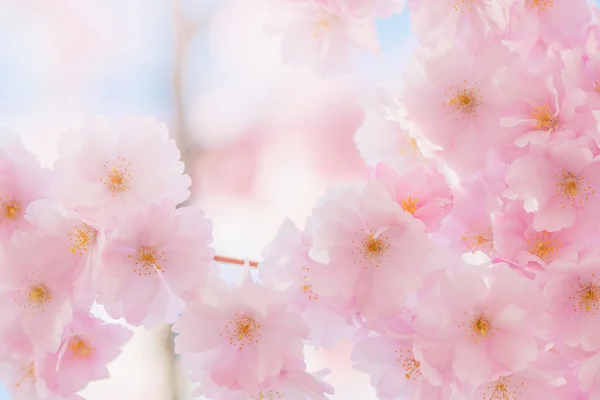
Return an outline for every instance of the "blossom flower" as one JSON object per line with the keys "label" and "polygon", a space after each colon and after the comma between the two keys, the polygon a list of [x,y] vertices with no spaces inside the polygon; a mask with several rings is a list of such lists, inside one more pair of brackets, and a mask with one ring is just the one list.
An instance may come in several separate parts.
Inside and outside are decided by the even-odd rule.
{"label": "blossom flower", "polygon": [[263,389],[249,394],[241,390],[232,391],[221,388],[209,382],[200,387],[195,393],[195,395],[204,395],[212,399],[225,400],[240,400],[281,399],[286,398],[302,400],[325,400],[329,398],[325,394],[333,394],[333,388],[321,379],[328,371],[321,371],[316,373],[310,374],[304,371],[292,370],[294,371],[282,371],[279,376],[269,381]]}
{"label": "blossom flower", "polygon": [[461,273],[441,280],[439,296],[433,297],[416,308],[414,322],[416,355],[430,380],[443,382],[449,379],[475,386],[494,380],[508,373],[524,371],[538,356],[542,338],[544,315],[544,302],[537,284],[504,265],[498,264],[488,274],[476,273]]}
{"label": "blossom flower", "polygon": [[595,211],[595,204],[593,200],[600,187],[600,183],[596,180],[599,174],[598,159],[593,157],[593,153],[590,149],[593,145],[587,137],[582,138],[557,144],[546,150],[535,151],[516,159],[509,167],[506,177],[508,188],[504,193],[506,197],[523,200],[525,210],[534,214],[533,221],[533,228],[537,231],[544,231],[553,232],[573,226],[578,218],[588,218]]}
{"label": "blossom flower", "polygon": [[376,39],[375,27],[371,16],[366,13],[363,7],[354,7],[361,2],[350,2],[343,0],[329,0],[325,2],[298,2],[290,1],[273,11],[272,20],[267,21],[265,28],[269,33],[282,36],[281,45],[282,56],[285,63],[296,65],[310,65],[325,73],[345,72],[362,50],[379,53],[379,45]]}
{"label": "blossom flower", "polygon": [[85,388],[90,381],[108,378],[109,374],[106,365],[117,357],[121,348],[132,336],[132,332],[123,326],[116,324],[106,324],[82,311],[78,311],[74,315],[73,321],[63,331],[61,344],[59,350],[44,359],[41,373],[45,378],[47,387],[55,394],[65,397],[72,395]]}
{"label": "blossom flower", "polygon": [[375,178],[383,180],[389,188],[395,201],[407,212],[424,223],[429,232],[439,229],[441,221],[452,209],[452,197],[451,190],[445,180],[444,176],[431,167],[417,167],[401,175],[385,164],[378,164],[374,171]]}
{"label": "blossom flower", "polygon": [[59,247],[59,243],[51,237],[44,237],[33,231],[13,236],[9,245],[4,247],[0,267],[0,307],[3,311],[3,320],[0,326],[0,336],[4,336],[5,345],[15,345],[10,342],[30,339],[33,343],[35,352],[56,350],[60,344],[60,336],[64,326],[70,322],[72,317],[73,283],[72,277],[74,264],[69,257],[74,255],[64,253]]}
{"label": "blossom flower", "polygon": [[418,52],[403,77],[405,87],[401,95],[401,102],[406,111],[406,117],[417,131],[441,148],[439,154],[451,167],[459,172],[480,170],[486,161],[486,154],[489,149],[489,138],[498,135],[501,129],[498,125],[498,121],[505,107],[511,104],[514,93],[505,87],[510,84],[503,79],[506,69],[512,69],[513,64],[520,62],[515,55],[511,55],[506,47],[498,44],[491,44],[480,54],[470,57],[458,48],[454,48],[444,51],[422,50]]}
{"label": "blossom flower", "polygon": [[322,295],[336,298],[345,307],[338,311],[347,316],[358,314],[364,318],[371,319],[395,314],[403,307],[407,293],[418,291],[431,268],[428,260],[435,248],[426,236],[424,224],[403,210],[380,181],[371,181],[361,190],[342,188],[338,194],[331,194],[322,199],[307,223],[307,232],[314,238],[309,256],[319,263],[312,270],[313,288]]}
{"label": "blossom flower", "polygon": [[219,387],[251,393],[259,392],[268,380],[278,377],[284,370],[305,370],[302,340],[308,336],[309,328],[301,317],[286,310],[286,301],[282,294],[252,281],[248,270],[241,283],[233,288],[215,283],[210,290],[206,290],[193,301],[188,302],[182,316],[173,324],[173,329],[178,335],[175,339],[175,348],[177,353],[182,354],[184,364],[192,373],[191,377],[192,381],[208,379]]}
{"label": "blossom flower", "polygon": [[59,159],[54,166],[56,180],[55,191],[57,198],[69,208],[77,210],[106,229],[112,229],[117,222],[130,216],[146,204],[170,200],[179,203],[187,199],[190,193],[188,189],[191,183],[189,176],[183,174],[183,164],[179,160],[180,155],[173,140],[169,138],[166,126],[158,123],[153,117],[127,119],[115,125],[102,118],[93,119],[84,124],[79,131],[72,131],[64,135],[59,147]]}
{"label": "blossom flower", "polygon": [[27,228],[28,224],[24,216],[28,206],[32,201],[48,196],[50,188],[50,174],[48,170],[42,169],[40,163],[34,155],[25,149],[18,136],[0,129],[0,240],[7,241],[12,235],[15,230],[22,230]]}
{"label": "blossom flower", "polygon": [[506,205],[502,211],[495,213],[492,217],[493,233],[495,254],[503,260],[529,270],[536,270],[545,269],[555,261],[562,261],[570,259],[577,259],[578,253],[585,245],[591,228],[583,228],[590,225],[594,222],[590,220],[579,221],[572,227],[553,232],[542,231],[538,232],[532,227],[533,215],[526,212],[521,203],[515,201]]}
{"label": "blossom flower", "polygon": [[291,220],[286,220],[281,226],[275,238],[263,251],[259,271],[259,280],[272,288],[290,293],[289,309],[302,316],[311,328],[309,343],[329,348],[337,344],[347,330],[346,319],[336,314],[334,310],[339,306],[334,299],[322,295],[313,288],[313,271],[319,264],[310,258],[309,251],[312,244],[312,238],[298,229]]}
{"label": "blossom flower", "polygon": [[[39,399],[50,400],[61,400],[65,397],[60,397],[51,392],[48,388],[41,372],[40,362],[29,352],[19,352],[0,360],[0,379],[8,392],[11,399],[18,400],[35,400]],[[66,400],[79,400],[76,396]]]}
{"label": "blossom flower", "polygon": [[551,331],[554,336],[554,340],[562,342],[569,346],[579,346],[586,351],[597,351],[600,347],[600,341],[596,333],[599,328],[596,315],[600,307],[600,258],[596,256],[589,256],[579,260],[561,260],[548,267],[548,276],[544,291],[549,303],[549,308],[554,324]]}
{"label": "blossom flower", "polygon": [[108,239],[102,253],[102,266],[96,282],[99,297],[98,302],[104,306],[108,314],[115,318],[124,317],[129,324],[151,326],[157,323],[171,320],[178,315],[179,301],[173,295],[180,298],[193,289],[199,289],[207,276],[214,252],[210,245],[212,238],[212,223],[205,219],[202,211],[193,207],[182,207],[176,209],[174,203],[167,201],[160,204],[151,204],[129,220],[125,221],[114,230]]}

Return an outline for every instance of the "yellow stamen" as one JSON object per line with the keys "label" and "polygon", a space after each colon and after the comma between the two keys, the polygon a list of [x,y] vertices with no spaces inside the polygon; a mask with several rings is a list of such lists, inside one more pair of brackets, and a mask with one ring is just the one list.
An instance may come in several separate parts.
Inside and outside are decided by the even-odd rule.
{"label": "yellow stamen", "polygon": [[531,115],[536,120],[536,124],[535,128],[539,130],[546,130],[550,131],[555,130],[558,126],[558,117],[554,115],[548,105],[546,105],[539,107],[533,107]]}
{"label": "yellow stamen", "polygon": [[131,163],[126,163],[123,158],[119,157],[116,162],[110,164],[107,162],[104,166],[106,177],[101,177],[100,180],[103,181],[107,189],[112,193],[113,197],[123,192],[131,190],[130,185],[132,178],[132,174],[135,170],[130,171],[131,167]]}
{"label": "yellow stamen", "polygon": [[51,300],[52,296],[50,291],[45,284],[38,284],[29,288],[28,293],[28,298],[31,305],[35,306],[40,307],[46,304]]}
{"label": "yellow stamen", "polygon": [[75,336],[69,341],[68,348],[70,350],[72,358],[82,359],[86,359],[90,358],[93,354],[95,350],[93,346],[88,341],[84,339],[79,336]]}
{"label": "yellow stamen", "polygon": [[553,239],[552,234],[545,231],[537,234],[534,241],[530,243],[529,252],[544,260],[548,259],[552,254],[557,253],[560,249],[560,244]]}
{"label": "yellow stamen", "polygon": [[574,312],[582,311],[595,315],[600,307],[600,289],[599,280],[592,273],[592,280],[597,282],[582,284],[580,283],[577,288],[570,287],[576,291],[569,299],[574,300]]}
{"label": "yellow stamen", "polygon": [[93,228],[86,224],[82,224],[84,225],[80,227],[75,226],[73,231],[68,234],[70,241],[71,246],[69,249],[72,253],[82,255],[89,250],[90,246],[96,243],[97,235],[97,231]]}
{"label": "yellow stamen", "polygon": [[493,248],[493,233],[491,228],[485,229],[473,226],[469,226],[469,228],[461,238],[467,248],[473,252],[478,251],[482,251],[488,254],[492,252]]}
{"label": "yellow stamen", "polygon": [[20,388],[26,379],[31,379],[34,383],[36,379],[35,368],[35,367],[33,362],[29,362],[25,367],[21,367],[22,373],[22,375],[19,380],[15,383],[15,387]]}
{"label": "yellow stamen", "polygon": [[261,335],[259,331],[260,326],[255,319],[236,313],[234,315],[234,319],[228,322],[225,327],[227,334],[229,337],[229,343],[237,347],[241,350],[247,345],[254,343],[257,343]]}
{"label": "yellow stamen", "polygon": [[548,10],[549,9],[553,8],[553,1],[555,0],[528,0],[528,6],[531,8],[537,8],[539,12]]}
{"label": "yellow stamen", "polygon": [[[498,379],[494,382],[488,385],[487,389],[483,396],[483,400],[523,400],[521,390],[524,385],[524,381],[519,384],[515,385],[510,377],[503,376]],[[492,391],[488,398],[487,391]]]}
{"label": "yellow stamen", "polygon": [[[164,266],[159,264],[159,261],[166,262],[166,258],[164,256],[164,252],[159,252],[155,247],[151,246],[142,246],[137,250],[138,256],[135,265],[134,272],[141,276],[149,276],[157,272],[161,272],[164,273]],[[133,256],[129,255],[129,259]]]}
{"label": "yellow stamen", "polygon": [[418,202],[418,198],[413,198],[410,196],[406,199],[401,200],[401,207],[403,210],[412,214],[417,211],[418,207],[417,206]]}
{"label": "yellow stamen", "polygon": [[475,312],[467,324],[460,323],[459,327],[466,328],[466,332],[468,336],[472,337],[476,344],[483,340],[486,340],[493,336],[494,332],[494,329],[491,316],[485,311],[476,310]]}
{"label": "yellow stamen", "polygon": [[442,106],[447,107],[455,114],[457,114],[463,118],[466,117],[474,117],[476,114],[477,107],[482,104],[482,100],[479,88],[470,84],[470,82],[465,80],[462,86],[451,86],[445,94],[448,99],[448,103],[443,103]]}
{"label": "yellow stamen", "polygon": [[561,202],[563,209],[565,206],[565,200],[570,201],[573,208],[576,204],[577,200],[579,200],[579,204],[583,204],[583,202],[589,200],[589,196],[595,194],[595,190],[591,190],[591,184],[589,181],[583,182],[584,178],[581,176],[577,176],[563,169],[561,175],[557,177],[558,181],[556,187],[556,195],[553,197],[562,197]]}
{"label": "yellow stamen", "polygon": [[420,369],[420,362],[415,359],[414,358],[411,350],[405,350],[399,349],[394,352],[398,354],[397,361],[402,363],[402,367],[405,371],[405,379],[411,379],[416,380],[422,376]]}

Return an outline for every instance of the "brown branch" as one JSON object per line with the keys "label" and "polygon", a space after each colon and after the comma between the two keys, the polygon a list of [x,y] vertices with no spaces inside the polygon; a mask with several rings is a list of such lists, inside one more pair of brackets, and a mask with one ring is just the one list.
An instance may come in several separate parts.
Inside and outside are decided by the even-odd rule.
{"label": "brown branch", "polygon": [[[237,265],[241,265],[241,266],[245,265],[245,260],[237,259],[228,257],[220,256],[216,256],[215,255],[214,260],[218,262]],[[259,263],[255,261],[248,261],[250,266],[250,267],[257,268]]]}

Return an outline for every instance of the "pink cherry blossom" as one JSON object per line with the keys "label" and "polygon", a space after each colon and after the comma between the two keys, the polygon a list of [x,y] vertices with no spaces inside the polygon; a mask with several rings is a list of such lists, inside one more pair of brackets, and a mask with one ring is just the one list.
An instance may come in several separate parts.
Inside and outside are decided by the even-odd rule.
{"label": "pink cherry blossom", "polygon": [[73,283],[73,268],[75,264],[71,257],[77,257],[69,252],[65,253],[60,247],[60,242],[51,237],[44,237],[33,231],[13,236],[10,244],[4,247],[0,267],[0,307],[3,311],[3,319],[0,325],[0,335],[4,336],[5,345],[9,345],[13,341],[21,341],[28,337],[34,344],[34,351],[53,351],[58,348],[63,327],[70,322],[72,317]]}
{"label": "pink cherry blossom", "polygon": [[281,43],[282,58],[285,63],[296,65],[309,65],[324,73],[345,72],[360,55],[362,50],[379,53],[379,45],[376,39],[375,27],[372,19],[366,9],[362,7],[360,2],[343,0],[328,0],[324,2],[283,2],[273,11],[272,19],[267,22],[266,29],[270,33],[282,36]]}
{"label": "pink cherry blossom", "polygon": [[0,361],[0,379],[10,395],[10,400],[37,400],[41,399],[48,400],[80,400],[76,397],[61,397],[52,393],[48,388],[41,372],[41,366],[39,361],[34,358],[31,354],[25,353],[15,353],[9,357]]}
{"label": "pink cherry blossom", "polygon": [[173,329],[178,335],[175,339],[175,348],[178,354],[182,354],[184,363],[191,372],[192,381],[202,381],[209,379],[217,386],[231,390],[241,390],[248,394],[259,392],[267,381],[280,376],[282,371],[304,369],[303,340],[309,335],[309,328],[302,318],[286,310],[286,302],[285,295],[253,282],[248,271],[242,282],[236,287],[227,287],[223,284],[213,283],[211,289],[199,294],[196,300],[188,302],[182,316],[173,324]]}
{"label": "pink cherry blossom", "polygon": [[509,54],[507,47],[492,43],[482,54],[470,57],[456,47],[442,52],[438,51],[420,49],[404,76],[405,88],[401,95],[401,101],[406,110],[406,117],[417,131],[441,148],[439,155],[458,171],[471,171],[481,169],[485,163],[489,145],[489,138],[497,136],[501,130],[498,121],[505,107],[511,104],[513,92],[505,87],[510,83],[504,80],[505,69],[518,62],[516,56]]}
{"label": "pink cherry blossom", "polygon": [[403,210],[380,181],[371,181],[363,189],[343,188],[336,194],[331,194],[322,199],[310,218],[307,231],[313,238],[313,245],[309,256],[320,263],[312,268],[313,288],[322,295],[337,298],[345,307],[338,312],[348,317],[357,313],[363,317],[369,319],[395,314],[403,307],[407,293],[418,291],[431,268],[428,259],[435,248],[426,236],[424,224]]}
{"label": "pink cherry blossom", "polygon": [[544,304],[540,291],[534,282],[503,265],[496,265],[488,274],[476,273],[463,273],[440,280],[440,297],[433,297],[417,307],[414,328],[416,332],[415,345],[415,356],[420,359],[423,372],[433,382],[443,382],[449,379],[475,386],[494,380],[507,373],[524,371],[537,358],[540,348],[544,317]]}
{"label": "pink cherry blossom", "polygon": [[324,296],[315,290],[313,284],[313,270],[319,267],[317,263],[308,256],[313,241],[309,236],[298,229],[290,220],[286,220],[281,226],[276,237],[263,252],[262,260],[259,270],[259,277],[262,282],[275,289],[289,292],[291,297],[288,304],[290,309],[302,316],[311,327],[310,337],[308,342],[316,346],[321,346],[329,348],[337,344],[347,329],[346,320],[334,312],[338,305],[334,298]]}
{"label": "pink cherry blossom", "polygon": [[166,127],[151,116],[146,118],[131,118],[114,125],[102,118],[93,119],[87,122],[77,131],[72,131],[64,135],[59,147],[59,159],[54,166],[56,181],[55,191],[57,198],[69,208],[78,210],[86,217],[97,222],[105,229],[112,229],[115,223],[130,216],[146,204],[169,200],[179,203],[187,199],[190,193],[188,189],[191,183],[189,176],[183,174],[183,163],[179,162],[180,155],[174,141],[170,139]]}
{"label": "pink cherry blossom", "polygon": [[588,138],[583,137],[577,140],[567,141],[555,145],[547,150],[534,151],[517,159],[510,165],[506,178],[509,187],[505,193],[507,197],[523,200],[525,210],[534,213],[533,226],[535,230],[553,232],[573,226],[578,218],[588,218],[596,211],[595,202],[596,192],[600,193],[599,170],[598,158],[594,158]]}
{"label": "pink cherry blossom", "polygon": [[385,164],[379,164],[375,169],[375,178],[383,180],[389,188],[395,201],[407,212],[424,223],[429,232],[438,230],[442,219],[452,210],[452,197],[451,190],[442,174],[431,167],[417,167],[401,175]]}
{"label": "pink cherry blossom", "polygon": [[595,351],[600,349],[600,340],[596,334],[600,328],[596,316],[600,306],[600,257],[586,257],[580,261],[572,260],[558,261],[548,268],[548,280],[544,290],[549,302],[549,308],[554,323],[552,330],[555,340],[570,346],[578,346],[587,351]]}
{"label": "pink cherry blossom", "polygon": [[84,312],[79,311],[74,314],[73,321],[63,331],[61,344],[58,351],[46,357],[43,363],[42,377],[44,376],[49,390],[58,395],[67,397],[85,388],[90,381],[108,378],[109,374],[106,365],[118,356],[121,346],[131,338],[132,332],[123,326],[115,324],[106,324]]}
{"label": "pink cherry blossom", "polygon": [[98,303],[102,304],[113,318],[124,317],[129,324],[151,326],[161,322],[170,321],[178,315],[179,301],[174,296],[182,297],[187,291],[200,289],[208,273],[214,252],[210,245],[212,238],[212,223],[205,218],[202,211],[194,207],[175,208],[175,204],[169,201],[150,205],[129,220],[122,223],[111,233],[102,252],[102,267],[96,281],[99,296]]}
{"label": "pink cherry blossom", "polygon": [[9,239],[14,231],[26,229],[29,225],[24,217],[28,205],[34,200],[48,196],[51,182],[49,171],[42,169],[39,162],[34,155],[25,149],[18,136],[0,129],[0,240],[5,241]]}

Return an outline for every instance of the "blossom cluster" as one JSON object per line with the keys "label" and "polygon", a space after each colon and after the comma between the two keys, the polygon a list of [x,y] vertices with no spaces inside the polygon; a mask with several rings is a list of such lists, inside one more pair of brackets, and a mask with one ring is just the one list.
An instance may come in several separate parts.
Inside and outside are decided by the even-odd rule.
{"label": "blossom cluster", "polygon": [[[53,170],[45,170],[12,133],[0,132],[0,304],[0,378],[16,400],[76,399],[89,382],[107,377],[107,366],[132,334],[124,325],[149,327],[172,322],[176,349],[192,381],[200,383],[195,394],[221,400],[268,399],[323,400],[334,391],[323,379],[327,371],[307,372],[305,346],[332,347],[345,337],[355,341],[351,359],[356,369],[368,374],[379,399],[467,400],[559,400],[600,399],[600,260],[598,218],[600,207],[600,71],[598,11],[585,0],[407,0],[419,45],[404,75],[400,94],[377,90],[365,105],[365,118],[355,140],[371,171],[365,182],[332,187],[317,203],[302,228],[287,219],[262,254],[256,279],[247,267],[235,287],[221,280],[212,245],[212,225],[201,210],[187,203],[191,181],[164,125],[151,118],[130,118],[114,124],[98,117],[63,136]],[[342,71],[361,50],[378,52],[374,20],[401,10],[402,0],[280,0],[265,30],[281,37],[283,59],[290,64],[306,64],[328,74]],[[106,323],[91,312],[99,306],[120,323]]]}

